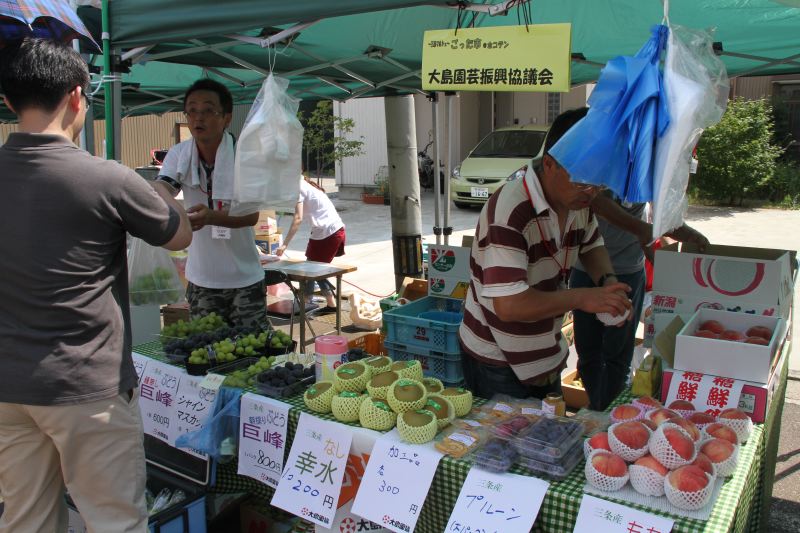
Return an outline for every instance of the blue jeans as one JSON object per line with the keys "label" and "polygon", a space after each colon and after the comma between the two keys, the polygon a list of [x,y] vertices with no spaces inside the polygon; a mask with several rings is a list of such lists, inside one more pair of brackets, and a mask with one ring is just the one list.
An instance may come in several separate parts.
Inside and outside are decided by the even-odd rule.
{"label": "blue jeans", "polygon": [[503,394],[522,399],[532,397],[543,399],[547,394],[552,392],[561,393],[561,384],[559,379],[547,386],[534,386],[522,384],[510,366],[494,366],[481,363],[467,354],[462,353],[462,365],[466,387],[476,396],[489,399],[496,394]]}
{"label": "blue jeans", "polygon": [[[634,273],[616,276],[619,281],[628,284],[632,290],[628,295],[633,305],[633,318],[620,327],[606,326],[596,318],[596,315],[577,310],[573,311],[574,321],[574,336],[578,359],[577,369],[589,397],[590,408],[594,410],[604,410],[624,389],[630,371],[636,330],[641,312],[645,286],[645,270]],[[570,279],[570,288],[590,288],[596,287],[587,273],[573,268]]]}

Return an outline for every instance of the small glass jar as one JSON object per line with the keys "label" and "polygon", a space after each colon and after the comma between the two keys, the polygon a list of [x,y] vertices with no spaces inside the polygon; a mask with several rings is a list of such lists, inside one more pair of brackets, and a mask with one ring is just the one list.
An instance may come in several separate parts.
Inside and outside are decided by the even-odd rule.
{"label": "small glass jar", "polygon": [[558,416],[566,416],[566,405],[561,394],[559,393],[548,393],[544,400],[543,399],[542,409],[545,413],[554,414]]}

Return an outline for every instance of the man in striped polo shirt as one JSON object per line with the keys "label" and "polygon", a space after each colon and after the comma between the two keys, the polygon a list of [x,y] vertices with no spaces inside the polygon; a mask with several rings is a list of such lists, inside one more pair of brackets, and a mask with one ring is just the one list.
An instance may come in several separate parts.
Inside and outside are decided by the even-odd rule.
{"label": "man in striped polo shirt", "polygon": [[[561,335],[562,316],[569,310],[579,309],[589,313],[608,313],[617,316],[632,308],[626,293],[631,289],[627,285],[617,282],[594,215],[589,207],[598,191],[597,187],[572,183],[569,174],[548,152],[563,134],[587,113],[585,108],[562,113],[552,124],[545,142],[544,158],[535,170],[530,165],[524,179],[507,183],[495,192],[481,211],[470,258],[471,280],[459,335],[465,354],[462,362],[467,386],[480,396],[487,397],[502,393],[521,398],[532,396],[542,398],[549,392],[560,392],[560,377],[568,352],[566,343]],[[566,289],[570,269],[579,259],[596,284],[596,288]]]}

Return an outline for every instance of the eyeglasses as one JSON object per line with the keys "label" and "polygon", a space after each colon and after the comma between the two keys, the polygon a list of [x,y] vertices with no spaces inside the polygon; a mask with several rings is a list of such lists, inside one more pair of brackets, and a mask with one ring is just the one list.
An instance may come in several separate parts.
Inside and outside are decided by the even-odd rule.
{"label": "eyeglasses", "polygon": [[584,192],[599,192],[606,187],[602,185],[598,185],[582,183],[571,182],[572,186],[579,191]]}
{"label": "eyeglasses", "polygon": [[84,98],[86,103],[86,108],[91,107],[93,100],[92,96],[89,94],[84,92],[83,95]]}
{"label": "eyeglasses", "polygon": [[200,110],[196,109],[190,109],[183,112],[186,117],[192,119],[210,117],[219,117],[223,116],[226,112],[210,109],[204,109]]}

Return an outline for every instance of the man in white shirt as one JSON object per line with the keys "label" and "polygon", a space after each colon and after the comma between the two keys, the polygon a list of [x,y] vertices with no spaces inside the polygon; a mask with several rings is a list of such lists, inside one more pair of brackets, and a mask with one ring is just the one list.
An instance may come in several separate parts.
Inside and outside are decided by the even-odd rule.
{"label": "man in white shirt", "polygon": [[231,123],[233,106],[232,96],[225,86],[213,80],[200,79],[187,89],[184,99],[184,108],[192,138],[173,147],[167,154],[158,179],[172,187],[174,195],[182,189],[194,235],[188,254],[186,277],[189,283],[187,293],[192,319],[215,312],[230,324],[250,327],[267,325],[265,299],[264,274],[254,242],[253,226],[258,222],[258,212],[242,216],[228,215],[233,185],[234,142],[232,135],[225,130]]}

